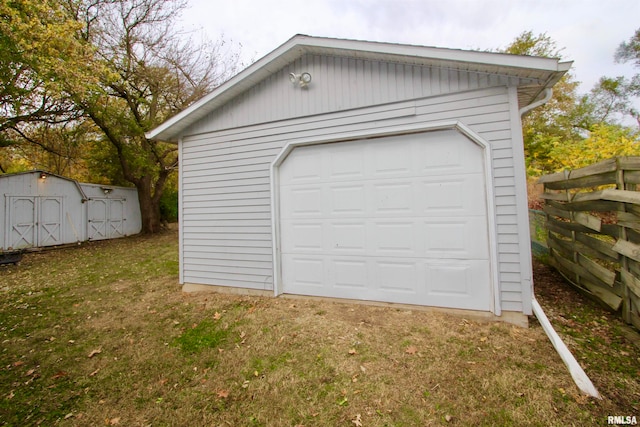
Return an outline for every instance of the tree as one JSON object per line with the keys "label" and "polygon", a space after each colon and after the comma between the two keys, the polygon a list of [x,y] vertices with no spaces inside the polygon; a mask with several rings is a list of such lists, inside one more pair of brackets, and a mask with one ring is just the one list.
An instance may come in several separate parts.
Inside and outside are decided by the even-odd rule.
{"label": "tree", "polygon": [[62,80],[70,81],[73,74],[83,74],[82,82],[91,81],[94,73],[87,68],[91,67],[92,48],[75,37],[76,32],[80,27],[79,23],[69,17],[58,2],[49,0],[42,1],[30,0],[9,1],[1,0],[0,5],[0,92],[0,147],[5,147],[24,138],[25,132],[33,126],[45,123],[50,125],[67,122],[77,116],[74,106],[59,84]]}
{"label": "tree", "polygon": [[237,62],[237,56],[223,54],[224,43],[197,43],[184,37],[175,31],[177,15],[186,5],[185,1],[165,0],[134,0],[88,1],[70,2],[69,12],[80,22],[85,22],[81,35],[96,48],[97,59],[104,67],[104,72],[99,75],[99,85],[95,91],[71,91],[73,100],[103,134],[97,142],[97,151],[117,161],[119,175],[125,180],[135,185],[138,191],[144,232],[150,233],[160,230],[160,200],[168,179],[177,167],[177,149],[175,145],[146,139],[145,133],[180,111],[211,90],[232,72]]}
{"label": "tree", "polygon": [[601,77],[588,96],[584,97],[585,112],[584,116],[585,120],[585,127],[590,128],[595,124],[608,122],[609,123],[618,123],[621,117],[630,116],[635,120],[640,128],[640,114],[634,106],[634,97],[637,96],[637,89],[634,89],[634,83],[623,76],[619,76],[615,78],[605,77]]}
{"label": "tree", "polygon": [[[523,118],[523,138],[528,174],[533,175],[539,175],[557,170],[558,165],[550,151],[559,143],[573,143],[582,139],[581,128],[584,106],[581,106],[577,92],[578,84],[570,73],[566,73],[553,89],[553,96],[546,104],[533,110]],[[550,37],[544,33],[537,35],[530,31],[525,31],[516,37],[514,41],[505,48],[499,50],[504,53],[524,55],[561,58],[561,51]]]}
{"label": "tree", "polygon": [[[6,138],[30,142],[53,154],[63,154],[49,139],[39,139],[44,129],[61,133],[63,123],[68,129],[84,126],[91,128],[90,153],[86,157],[89,168],[100,167],[99,175],[106,176],[113,183],[131,183],[137,188],[142,216],[142,232],[151,233],[160,230],[160,200],[166,184],[177,166],[177,149],[175,145],[146,139],[145,133],[204,95],[236,70],[237,56],[225,42],[194,41],[175,30],[177,17],[186,4],[185,0],[45,0],[42,4],[33,0],[1,1],[0,14],[3,20],[1,45],[10,49],[2,54],[8,59],[2,65],[18,84],[7,85],[2,104],[5,114],[0,132]],[[37,119],[49,126],[39,127],[32,123]]]}
{"label": "tree", "polygon": [[557,169],[575,169],[590,165],[590,164],[617,156],[640,156],[639,135],[637,131],[615,124],[599,123],[594,125],[587,138],[572,144],[563,144],[561,143],[554,145],[550,151],[550,155],[555,159],[558,164]]}

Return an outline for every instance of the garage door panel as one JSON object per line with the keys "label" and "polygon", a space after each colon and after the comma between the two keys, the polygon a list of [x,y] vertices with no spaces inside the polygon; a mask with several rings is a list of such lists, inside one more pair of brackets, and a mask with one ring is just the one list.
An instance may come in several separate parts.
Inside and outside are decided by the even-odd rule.
{"label": "garage door panel", "polygon": [[367,234],[366,225],[360,221],[352,222],[337,222],[328,222],[328,226],[329,250],[338,253],[349,253],[359,255],[364,255],[367,247]]}
{"label": "garage door panel", "polygon": [[412,172],[411,164],[406,161],[412,157],[412,144],[405,144],[400,147],[394,147],[386,137],[384,141],[377,141],[372,147],[370,156],[372,160],[370,163],[373,169],[370,175],[381,178],[384,178],[410,175]]}
{"label": "garage door panel", "polygon": [[421,180],[418,191],[422,196],[418,202],[420,209],[420,214],[428,216],[437,215],[449,216],[454,215],[486,215],[486,201],[484,181],[484,175],[478,174],[470,174],[466,175],[446,178],[441,177]]}
{"label": "garage door panel", "polygon": [[412,182],[394,182],[382,184],[372,184],[372,194],[371,201],[374,205],[369,207],[368,211],[372,214],[413,214],[414,196],[414,191]]}
{"label": "garage door panel", "polygon": [[341,215],[347,214],[350,215],[363,215],[365,212],[365,187],[361,184],[355,185],[329,185],[328,192],[329,190],[331,201],[331,213]]}
{"label": "garage door panel", "polygon": [[408,294],[415,295],[420,285],[418,275],[418,269],[415,261],[404,261],[388,259],[383,261],[376,261],[374,269],[375,287],[379,290],[381,294],[396,293]]}
{"label": "garage door panel", "polygon": [[280,229],[282,280],[282,291],[286,293],[485,310],[491,309],[489,246],[483,150],[455,130],[360,141],[300,147],[294,149],[280,167]]}
{"label": "garage door panel", "polygon": [[393,221],[370,221],[368,233],[370,239],[372,252],[368,255],[386,255],[395,256],[399,255],[416,256],[416,248],[415,235],[416,225],[414,221],[407,221],[403,222]]}
{"label": "garage door panel", "polygon": [[363,292],[369,284],[368,272],[369,270],[367,262],[361,259],[346,259],[336,258],[331,261],[332,263],[333,280],[329,281],[337,288],[357,290],[362,295]]}
{"label": "garage door panel", "polygon": [[291,184],[313,182],[317,182],[320,180],[322,172],[322,164],[316,160],[317,154],[314,150],[308,151],[299,151],[297,150],[290,155],[291,167],[281,169],[281,181]]}
{"label": "garage door panel", "polygon": [[462,173],[474,173],[483,171],[483,149],[472,142],[462,135],[458,134],[449,138],[445,138],[439,141],[430,141],[426,144],[417,143],[414,150],[415,170],[424,175],[456,175]]}
{"label": "garage door panel", "polygon": [[423,222],[424,229],[420,234],[424,239],[425,244],[423,256],[430,258],[473,259],[489,260],[488,239],[488,235],[486,231],[486,220],[482,217],[469,217],[471,218],[455,219],[429,220]]}
{"label": "garage door panel", "polygon": [[439,306],[481,310],[491,305],[490,294],[486,290],[489,285],[489,270],[488,263],[481,261],[469,260],[462,262],[450,262],[446,261],[425,263],[425,268],[427,299]]}
{"label": "garage door panel", "polygon": [[325,235],[322,222],[283,222],[281,229],[281,237],[282,251],[287,253],[299,251],[306,252],[313,252],[318,253],[323,250],[323,236]]}
{"label": "garage door panel", "polygon": [[347,146],[343,146],[331,151],[330,158],[321,159],[317,158],[316,161],[321,160],[327,160],[330,167],[326,169],[330,172],[329,179],[354,179],[363,178],[365,174],[364,167],[363,151],[357,147]]}
{"label": "garage door panel", "polygon": [[311,216],[316,217],[322,214],[322,188],[318,186],[302,186],[290,187],[284,187],[281,196],[281,211],[285,217],[307,217]]}
{"label": "garage door panel", "polygon": [[297,288],[315,289],[315,293],[326,286],[326,280],[324,258],[316,256],[306,257],[302,256],[289,256],[283,257],[283,261],[290,267],[283,273],[283,280],[286,279],[288,283]]}

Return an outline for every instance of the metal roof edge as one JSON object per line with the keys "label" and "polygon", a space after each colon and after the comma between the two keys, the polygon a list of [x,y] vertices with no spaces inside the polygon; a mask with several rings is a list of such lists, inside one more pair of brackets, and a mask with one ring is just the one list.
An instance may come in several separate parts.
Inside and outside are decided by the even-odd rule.
{"label": "metal roof edge", "polygon": [[87,200],[87,196],[81,187],[81,183],[74,179],[56,174],[45,170],[39,169],[34,169],[34,170],[11,173],[0,174],[0,178],[20,175],[31,174],[46,174],[47,176],[51,176],[68,181],[72,182],[76,188],[79,192],[83,201]]}

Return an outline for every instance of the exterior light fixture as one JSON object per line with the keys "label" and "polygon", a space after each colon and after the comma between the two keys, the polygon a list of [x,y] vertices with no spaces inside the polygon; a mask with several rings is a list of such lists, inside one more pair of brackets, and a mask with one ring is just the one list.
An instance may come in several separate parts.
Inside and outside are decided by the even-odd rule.
{"label": "exterior light fixture", "polygon": [[39,178],[44,180],[45,179],[47,178],[47,174],[45,172],[41,172],[39,176]]}
{"label": "exterior light fixture", "polygon": [[300,87],[305,88],[311,82],[312,78],[310,73],[306,72],[299,74],[291,73],[289,74],[289,78],[292,84],[298,84]]}
{"label": "exterior light fixture", "polygon": [[100,187],[100,188],[103,192],[106,195],[112,192],[113,190],[113,188],[105,187]]}

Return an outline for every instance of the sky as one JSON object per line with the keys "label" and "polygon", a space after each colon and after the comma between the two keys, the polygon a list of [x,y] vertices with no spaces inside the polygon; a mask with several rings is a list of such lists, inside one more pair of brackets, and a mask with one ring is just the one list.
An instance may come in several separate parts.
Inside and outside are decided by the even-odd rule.
{"label": "sky", "polygon": [[493,50],[505,47],[524,31],[532,31],[536,34],[546,33],[561,49],[562,60],[575,61],[571,71],[580,83],[579,92],[586,93],[595,85],[600,77],[630,76],[640,71],[629,64],[615,64],[613,56],[618,44],[629,39],[640,26],[640,0],[353,0],[188,0],[189,7],[183,12],[182,23],[185,30],[205,34],[214,40],[222,37],[240,50],[242,61],[247,64],[259,59],[278,47],[296,34],[327,37],[475,50]]}

